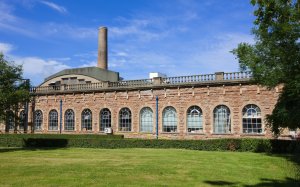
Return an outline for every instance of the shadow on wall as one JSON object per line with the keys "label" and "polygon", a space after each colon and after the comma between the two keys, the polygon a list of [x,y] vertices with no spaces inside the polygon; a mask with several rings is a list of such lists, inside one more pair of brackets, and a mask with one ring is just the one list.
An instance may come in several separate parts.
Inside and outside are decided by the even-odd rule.
{"label": "shadow on wall", "polygon": [[283,180],[270,179],[262,178],[260,182],[256,184],[250,185],[243,184],[235,182],[221,181],[204,181],[204,183],[214,186],[230,186],[234,187],[234,186],[253,187],[300,187],[300,180],[296,180],[288,177]]}

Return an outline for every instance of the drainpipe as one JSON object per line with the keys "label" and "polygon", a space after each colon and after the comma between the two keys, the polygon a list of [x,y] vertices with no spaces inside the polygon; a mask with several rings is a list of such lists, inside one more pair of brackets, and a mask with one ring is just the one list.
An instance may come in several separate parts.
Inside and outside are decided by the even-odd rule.
{"label": "drainpipe", "polygon": [[60,135],[62,132],[62,103],[63,103],[62,99],[60,99]]}
{"label": "drainpipe", "polygon": [[[28,117],[29,109],[29,105],[28,101],[26,101],[25,106],[25,117],[24,122],[25,120],[24,127],[24,133],[27,133],[28,129]],[[28,92],[30,88],[30,79],[22,79],[25,80],[26,87],[28,87]]]}
{"label": "drainpipe", "polygon": [[156,139],[158,139],[158,96],[156,96]]}
{"label": "drainpipe", "polygon": [[28,108],[28,102],[26,102],[25,105],[25,117],[24,122],[25,120],[24,129],[24,133],[27,133],[28,127],[28,110],[29,106]]}

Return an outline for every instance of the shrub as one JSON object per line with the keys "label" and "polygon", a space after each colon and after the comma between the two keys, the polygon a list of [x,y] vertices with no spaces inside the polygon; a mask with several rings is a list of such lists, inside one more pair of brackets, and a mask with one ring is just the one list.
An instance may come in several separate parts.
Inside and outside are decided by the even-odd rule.
{"label": "shrub", "polygon": [[150,139],[121,139],[121,136],[113,137],[105,136],[100,138],[98,136],[84,135],[65,135],[55,136],[51,135],[31,137],[33,136],[19,136],[16,135],[12,136],[0,136],[0,146],[3,147],[70,147],[93,148],[107,148],[111,149],[120,148],[157,148],[166,149],[170,148],[179,149],[202,150],[209,151],[239,151],[276,153],[300,153],[300,141],[284,140],[262,139],[220,139],[198,140],[166,140],[162,139],[156,140]]}
{"label": "shrub", "polygon": [[0,138],[41,138],[60,139],[64,139],[62,138],[69,139],[75,139],[79,138],[80,139],[85,138],[104,139],[123,139],[124,137],[124,135],[114,135],[96,134],[0,134]]}

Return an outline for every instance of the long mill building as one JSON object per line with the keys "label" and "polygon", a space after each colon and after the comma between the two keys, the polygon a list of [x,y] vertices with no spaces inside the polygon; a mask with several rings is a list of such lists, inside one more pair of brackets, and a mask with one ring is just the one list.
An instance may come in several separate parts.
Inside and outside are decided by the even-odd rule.
{"label": "long mill building", "polygon": [[[68,69],[58,72],[46,78],[40,86],[31,88],[31,93],[34,99],[29,105],[28,117],[29,121],[28,132],[41,133],[48,133],[103,134],[107,133],[122,134],[129,138],[152,138],[191,139],[253,137],[261,137],[272,138],[272,133],[265,121],[266,115],[271,114],[280,92],[280,87],[270,90],[251,81],[251,72],[233,72],[229,73],[219,72],[211,74],[168,77],[159,73],[152,73],[150,79],[130,80],[121,80],[118,72],[108,70],[107,35],[107,28],[102,26],[99,30],[98,53],[98,67],[91,67]],[[6,126],[7,131],[14,129],[14,120],[9,120],[0,127],[3,133]],[[18,130],[24,129],[24,121],[25,111],[21,109],[20,114],[21,119]]]}

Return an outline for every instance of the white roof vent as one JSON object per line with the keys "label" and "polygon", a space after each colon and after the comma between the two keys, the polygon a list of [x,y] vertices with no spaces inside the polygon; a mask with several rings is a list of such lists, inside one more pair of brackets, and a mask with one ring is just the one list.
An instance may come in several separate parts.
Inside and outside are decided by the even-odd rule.
{"label": "white roof vent", "polygon": [[152,72],[150,73],[149,74],[149,78],[151,79],[157,77],[159,77],[166,78],[167,76],[168,75],[157,72]]}

